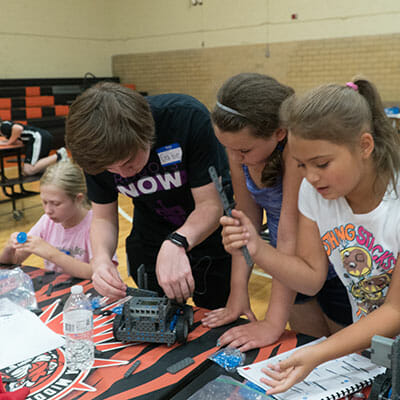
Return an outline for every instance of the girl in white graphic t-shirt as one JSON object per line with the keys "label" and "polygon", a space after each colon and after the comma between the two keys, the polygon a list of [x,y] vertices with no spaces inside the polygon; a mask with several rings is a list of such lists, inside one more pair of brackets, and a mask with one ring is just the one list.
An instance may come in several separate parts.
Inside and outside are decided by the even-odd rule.
{"label": "girl in white graphic t-shirt", "polygon": [[291,357],[264,371],[267,376],[261,380],[272,387],[267,393],[272,394],[284,391],[307,376],[316,366],[324,362],[370,346],[372,336],[377,335],[391,337],[400,333],[400,268],[394,268],[399,264],[400,240],[400,185],[397,180],[400,169],[400,136],[393,128],[384,112],[381,100],[374,86],[366,79],[357,79],[344,85],[325,85],[312,90],[301,97],[293,96],[284,102],[281,111],[282,118],[289,131],[288,139],[289,151],[304,175],[299,194],[299,219],[296,256],[285,255],[261,240],[248,218],[237,209],[232,212],[233,218],[222,217],[224,248],[233,254],[246,244],[253,260],[268,273],[294,290],[310,295],[319,291],[326,278],[329,259],[347,289],[353,312],[353,324],[341,330],[321,343],[297,351]]}
{"label": "girl in white graphic t-shirt", "polygon": [[92,255],[89,238],[89,234],[92,215],[89,202],[86,195],[86,184],[83,172],[77,165],[67,160],[54,164],[47,168],[40,181],[40,194],[44,210],[44,214],[28,233],[26,242],[21,243],[17,240],[18,232],[12,234],[0,257],[0,262],[5,263],[19,264],[32,254],[44,258],[46,269],[66,273],[73,276],[86,279],[91,278],[92,272],[89,262]]}

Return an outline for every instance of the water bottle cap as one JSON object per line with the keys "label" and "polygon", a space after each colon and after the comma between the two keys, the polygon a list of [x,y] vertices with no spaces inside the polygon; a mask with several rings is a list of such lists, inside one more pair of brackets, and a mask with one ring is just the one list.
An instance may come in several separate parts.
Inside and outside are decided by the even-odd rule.
{"label": "water bottle cap", "polygon": [[17,242],[21,244],[25,243],[27,240],[27,234],[24,232],[19,232],[17,236]]}
{"label": "water bottle cap", "polygon": [[71,287],[71,293],[74,294],[79,294],[83,292],[83,287],[79,285],[75,285]]}

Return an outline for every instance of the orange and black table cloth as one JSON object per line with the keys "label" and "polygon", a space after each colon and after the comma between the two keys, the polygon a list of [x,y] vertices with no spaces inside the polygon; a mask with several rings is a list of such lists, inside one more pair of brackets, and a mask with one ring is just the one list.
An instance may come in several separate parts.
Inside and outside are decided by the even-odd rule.
{"label": "orange and black table cloth", "polygon": [[[36,400],[74,399],[89,400],[125,400],[129,399],[146,400],[184,400],[207,383],[222,374],[229,374],[222,368],[207,358],[217,350],[216,343],[220,335],[232,325],[210,330],[203,327],[200,322],[206,310],[194,307],[194,326],[189,334],[187,344],[175,344],[169,347],[163,344],[125,344],[114,340],[112,328],[113,315],[94,315],[94,337],[96,348],[95,362],[90,370],[71,374],[64,366],[65,357],[63,348],[56,349],[33,358],[8,367],[0,371],[2,377],[9,381],[6,388],[9,391],[22,386],[31,387],[29,399]],[[74,284],[82,285],[85,293],[95,294],[91,281],[76,279],[64,274],[48,274],[42,269],[31,267],[23,267],[24,271],[30,275],[34,284],[39,307],[42,311],[40,318],[51,329],[62,335],[62,307],[70,292],[70,286]],[[246,363],[257,362],[310,341],[311,338],[286,331],[279,341],[273,345],[246,353]],[[166,368],[187,357],[191,357],[196,362],[175,374],[168,373]],[[123,377],[135,360],[140,360],[140,364],[133,374]],[[238,380],[243,380],[237,374],[230,374]],[[245,323],[245,320],[238,320],[235,324]]]}

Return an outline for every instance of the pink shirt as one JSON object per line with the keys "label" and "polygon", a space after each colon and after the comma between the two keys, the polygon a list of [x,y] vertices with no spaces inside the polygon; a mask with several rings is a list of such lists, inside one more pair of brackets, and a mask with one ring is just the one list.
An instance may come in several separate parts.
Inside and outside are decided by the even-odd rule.
{"label": "pink shirt", "polygon": [[[89,237],[90,227],[92,219],[92,210],[89,210],[84,219],[77,225],[73,227],[65,229],[61,223],[54,223],[45,213],[30,230],[28,235],[38,236],[59,250],[83,262],[89,263],[92,256],[92,254]],[[45,269],[59,272],[63,271],[61,267],[45,259]]]}

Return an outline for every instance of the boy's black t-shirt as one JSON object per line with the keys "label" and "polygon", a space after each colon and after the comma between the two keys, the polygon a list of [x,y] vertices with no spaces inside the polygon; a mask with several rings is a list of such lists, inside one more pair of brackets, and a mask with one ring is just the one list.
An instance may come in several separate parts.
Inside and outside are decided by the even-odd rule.
{"label": "boy's black t-shirt", "polygon": [[[141,172],[132,177],[124,178],[119,175],[106,171],[97,175],[87,175],[88,195],[92,202],[106,204],[117,200],[119,192],[131,197],[134,204],[134,224],[129,240],[134,237],[146,246],[160,246],[167,234],[182,226],[195,207],[191,189],[205,185],[211,182],[207,169],[212,165],[226,178],[230,174],[225,151],[215,137],[207,108],[194,98],[187,95],[175,94],[167,94],[147,97],[155,122],[156,141],[151,150],[149,160]],[[197,247],[216,246],[222,249],[220,231],[218,230]]]}

